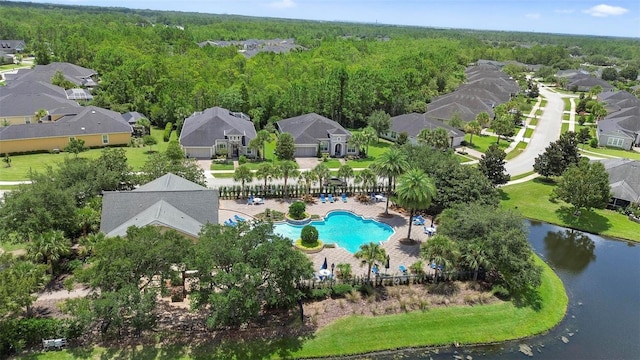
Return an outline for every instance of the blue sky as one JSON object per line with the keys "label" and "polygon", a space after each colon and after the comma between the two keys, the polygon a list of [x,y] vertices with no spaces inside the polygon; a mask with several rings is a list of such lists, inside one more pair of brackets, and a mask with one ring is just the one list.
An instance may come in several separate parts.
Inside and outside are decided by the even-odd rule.
{"label": "blue sky", "polygon": [[131,0],[127,1],[113,0],[50,0],[37,2],[82,5],[112,6],[142,9],[169,10],[209,13],[335,21],[333,20],[435,27],[500,30],[511,31],[542,32],[593,35],[640,37],[640,0],[536,0],[268,0]]}

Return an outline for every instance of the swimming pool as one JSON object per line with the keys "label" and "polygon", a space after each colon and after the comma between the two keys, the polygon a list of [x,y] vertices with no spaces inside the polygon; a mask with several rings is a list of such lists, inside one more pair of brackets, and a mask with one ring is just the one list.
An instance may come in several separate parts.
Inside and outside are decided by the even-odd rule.
{"label": "swimming pool", "polygon": [[[395,232],[389,225],[373,220],[367,219],[347,211],[332,211],[322,220],[309,222],[318,229],[319,239],[325,243],[334,243],[352,253],[357,252],[362,244],[373,242],[376,243],[387,240]],[[291,239],[294,241],[300,238],[301,231],[304,225],[294,225],[287,223],[279,223],[274,225],[274,233]]]}

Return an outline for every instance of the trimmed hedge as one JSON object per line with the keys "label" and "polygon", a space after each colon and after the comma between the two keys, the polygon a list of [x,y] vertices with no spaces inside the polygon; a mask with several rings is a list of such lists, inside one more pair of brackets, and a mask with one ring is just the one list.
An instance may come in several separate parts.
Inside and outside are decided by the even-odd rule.
{"label": "trimmed hedge", "polygon": [[65,338],[69,339],[78,337],[82,332],[74,322],[50,318],[27,318],[23,319],[11,319],[0,321],[0,357],[6,356],[17,353],[29,347],[37,346],[43,339],[60,338]]}
{"label": "trimmed hedge", "polygon": [[170,139],[171,134],[173,130],[173,124],[170,122],[168,122],[165,127],[163,136],[163,140],[164,142],[168,142]]}

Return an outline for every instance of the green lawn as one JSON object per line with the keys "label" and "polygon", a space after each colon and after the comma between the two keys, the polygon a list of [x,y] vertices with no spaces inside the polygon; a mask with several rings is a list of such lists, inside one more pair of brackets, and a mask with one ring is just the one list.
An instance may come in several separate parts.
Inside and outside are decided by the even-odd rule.
{"label": "green lawn", "polygon": [[[467,146],[478,151],[482,152],[486,152],[490,145],[495,144],[497,140],[497,136],[483,135],[473,135],[473,144],[470,144],[470,135],[468,134],[464,136],[468,144]],[[506,149],[509,145],[509,142],[502,137],[498,145],[502,150]]]}
{"label": "green lawn", "polygon": [[570,114],[566,113],[564,113],[562,118],[563,118],[564,121],[569,121],[570,119]]}
{"label": "green lawn", "polygon": [[537,116],[541,116],[543,113],[544,112],[540,109],[537,109],[535,115]]}
{"label": "green lawn", "polygon": [[534,129],[532,128],[526,128],[524,136],[526,138],[531,138],[534,132]]}
{"label": "green lawn", "polygon": [[531,119],[530,118],[529,125],[536,126],[537,126],[539,120],[538,117],[535,117]]}
{"label": "green lawn", "polygon": [[524,149],[526,148],[527,144],[528,143],[523,142],[519,142],[516,146],[511,152],[507,153],[505,160],[510,160],[516,157],[521,154]]}
{"label": "green lawn", "polygon": [[10,251],[18,250],[22,249],[26,249],[26,243],[19,243],[15,244],[11,243],[0,242],[0,248],[7,252]]}
{"label": "green lawn", "polygon": [[372,143],[369,147],[368,157],[366,158],[350,160],[347,160],[346,163],[353,168],[367,168],[373,163],[375,159],[383,153],[387,151],[395,143],[382,139],[379,140],[381,141]]}
{"label": "green lawn", "polygon": [[571,109],[571,105],[570,98],[565,98],[567,97],[563,98],[564,106],[564,111],[570,111]]}
{"label": "green lawn", "polygon": [[569,123],[567,123],[563,122],[561,125],[561,133],[565,133],[569,131]]}
{"label": "green lawn", "polygon": [[[45,153],[24,155],[11,156],[11,167],[2,169],[0,173],[0,181],[9,181],[30,180],[29,172],[33,171],[44,172],[47,166],[52,166],[63,161],[65,157],[74,155],[62,152],[58,154]],[[152,128],[152,135],[157,141],[157,145],[150,147],[124,147],[129,164],[135,170],[139,170],[149,157],[149,151],[160,152],[165,151],[168,143],[162,140],[163,134],[163,130]],[[91,149],[79,154],[79,157],[94,159],[100,156],[102,149]],[[171,137],[172,140],[178,138],[174,131]]]}
{"label": "green lawn", "polygon": [[542,99],[540,104],[539,107],[542,108],[546,107],[547,101],[546,99]]}
{"label": "green lawn", "polygon": [[[214,161],[211,165],[210,168],[210,170],[234,170],[234,165],[232,162],[228,163],[221,163],[223,162],[218,163]],[[247,165],[252,165],[255,163],[247,163]]]}
{"label": "green lawn", "polygon": [[[636,160],[640,160],[640,153],[635,151],[629,151],[620,149],[608,148],[593,148],[589,146],[584,146],[585,150],[596,153],[624,158]],[[584,148],[581,145],[580,149]]]}
{"label": "green lawn", "polygon": [[524,173],[516,175],[517,176],[512,176],[510,180],[516,180],[524,178],[535,173],[535,171],[531,171]]}
{"label": "green lawn", "polygon": [[640,225],[631,221],[625,216],[614,211],[597,209],[589,212],[583,211],[579,219],[573,216],[572,206],[561,201],[555,203],[549,202],[549,196],[555,184],[544,182],[542,176],[531,181],[519,184],[505,186],[500,189],[502,197],[502,206],[506,208],[517,208],[525,217],[601,235],[627,239],[640,242]]}
{"label": "green lawn", "polygon": [[565,316],[568,300],[562,281],[546,264],[536,257],[535,261],[543,267],[542,283],[538,292],[541,301],[539,311],[529,307],[516,307],[512,302],[500,302],[488,305],[441,307],[401,314],[370,317],[354,315],[339,320],[315,332],[312,336],[274,340],[270,339],[245,342],[228,341],[221,343],[217,341],[206,342],[200,346],[159,346],[154,344],[135,347],[76,349],[66,349],[62,351],[26,355],[23,359],[90,359],[140,358],[147,359],[165,358],[178,359],[213,358],[243,359],[254,358],[276,359],[291,358],[331,357],[392,349],[459,344],[492,343],[527,337],[545,332],[557,325]]}

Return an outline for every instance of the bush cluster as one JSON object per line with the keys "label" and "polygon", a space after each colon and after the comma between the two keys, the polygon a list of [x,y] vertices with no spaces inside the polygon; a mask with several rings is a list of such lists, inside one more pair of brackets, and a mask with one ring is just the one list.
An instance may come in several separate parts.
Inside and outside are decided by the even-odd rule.
{"label": "bush cluster", "polygon": [[301,201],[297,201],[290,205],[289,210],[289,214],[293,219],[298,220],[302,219],[305,217],[305,213],[306,207],[305,203]]}
{"label": "bush cluster", "polygon": [[24,319],[9,319],[0,322],[0,357],[7,356],[21,351],[26,348],[38,345],[43,339],[60,338],[74,339],[81,334],[76,324],[67,320],[62,320],[50,318],[26,318]]}
{"label": "bush cluster", "polygon": [[164,142],[168,142],[170,138],[171,134],[173,130],[173,124],[170,122],[168,122],[165,127],[163,136],[163,140]]}
{"label": "bush cluster", "polygon": [[314,226],[310,225],[307,225],[302,229],[301,234],[301,241],[303,246],[308,247],[313,247],[317,245],[319,235],[317,230]]}

